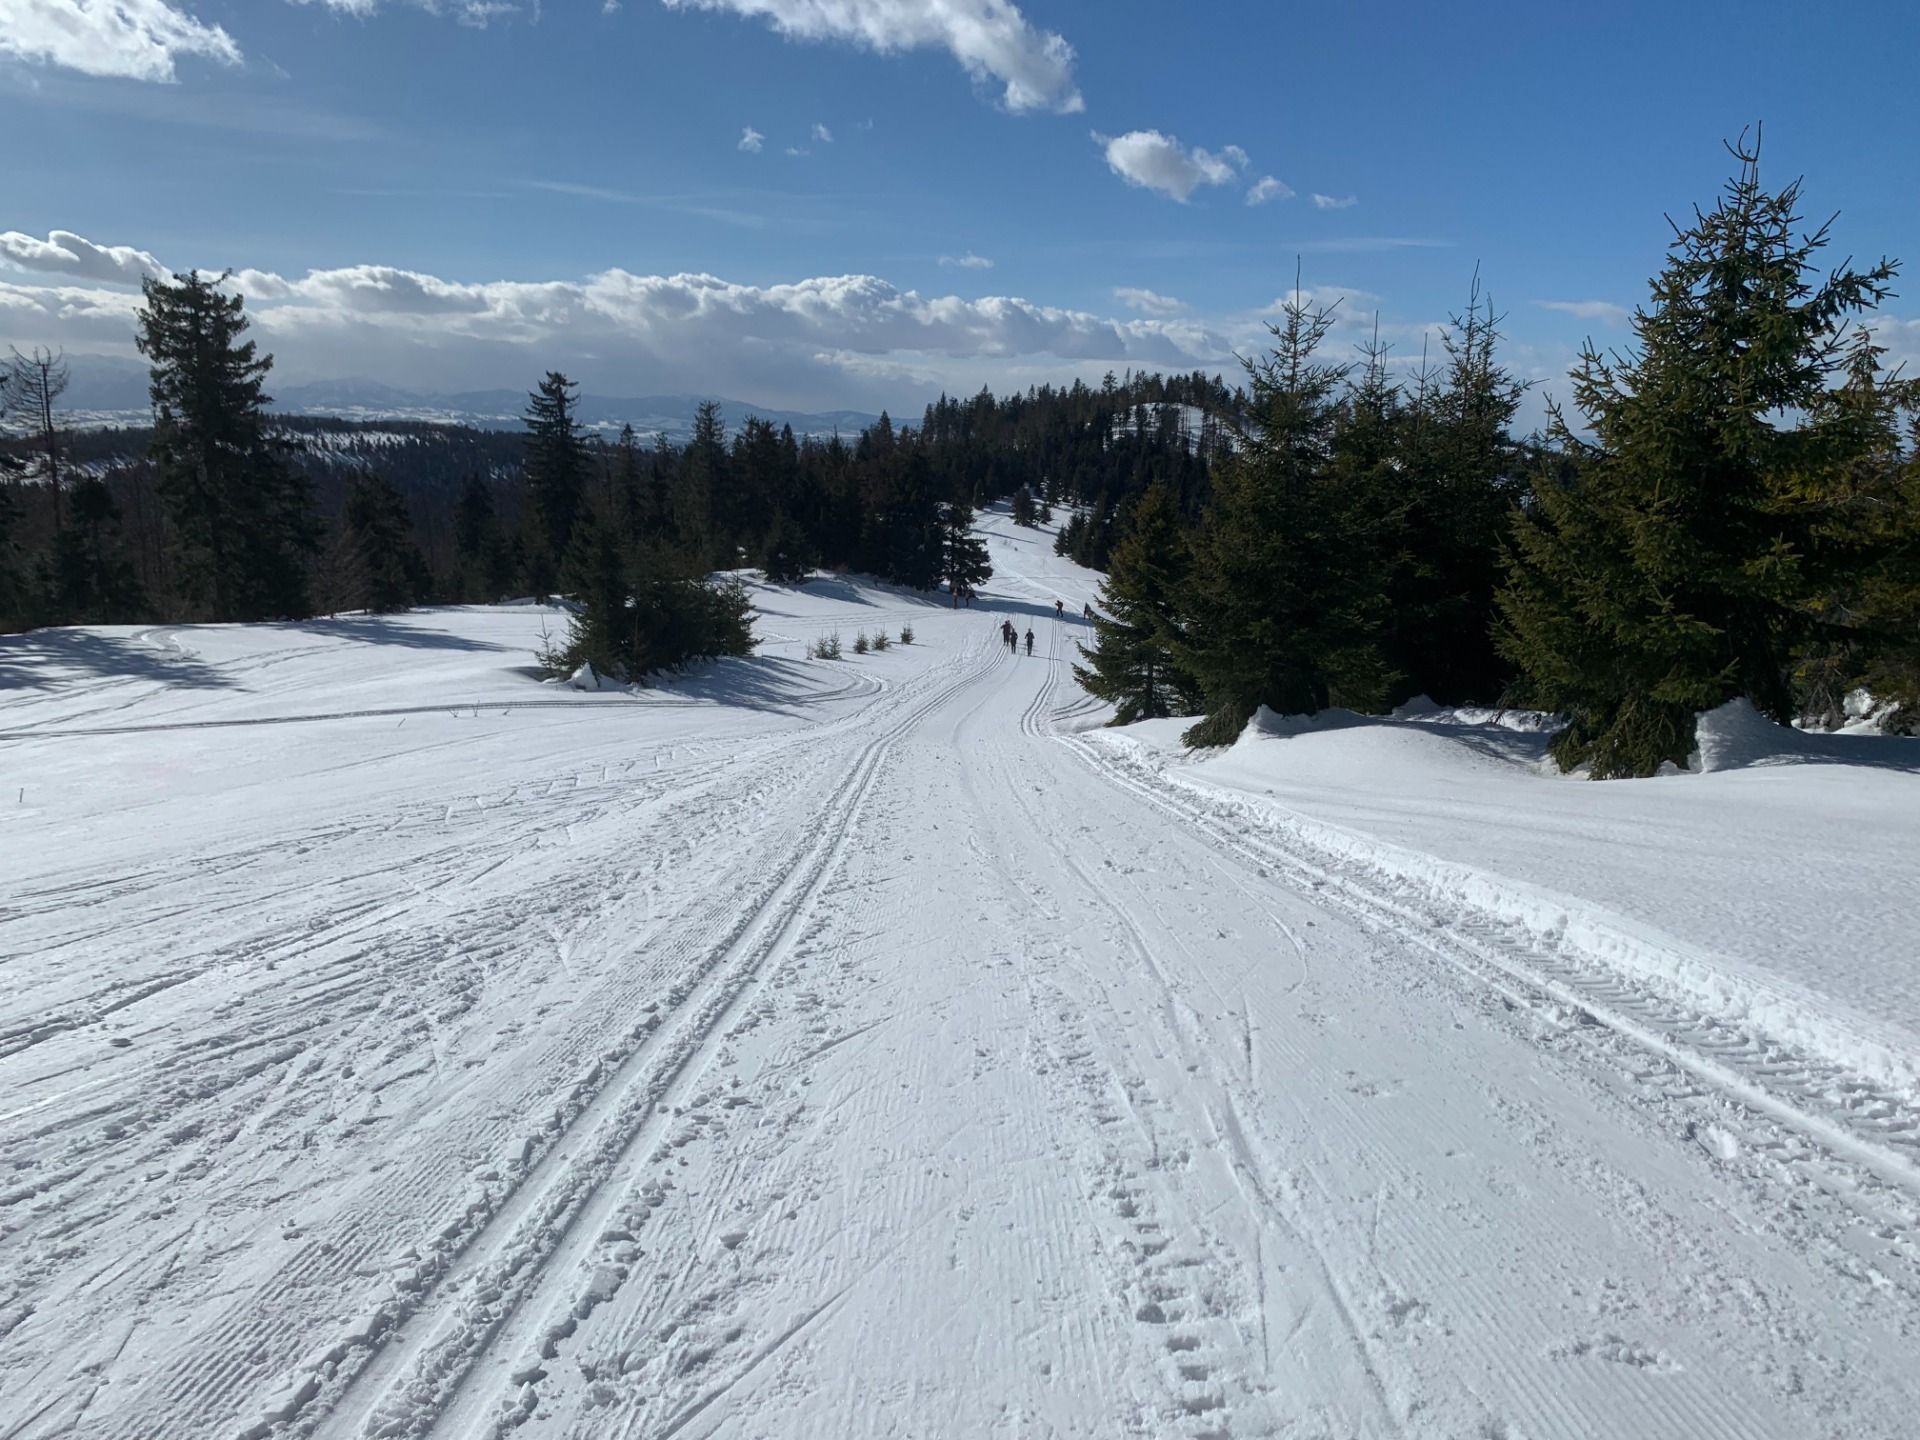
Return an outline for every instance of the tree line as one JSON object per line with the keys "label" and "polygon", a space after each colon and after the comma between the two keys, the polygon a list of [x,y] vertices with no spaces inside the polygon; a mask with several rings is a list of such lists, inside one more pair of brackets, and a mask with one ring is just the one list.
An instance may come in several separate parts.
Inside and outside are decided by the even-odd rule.
{"label": "tree line", "polygon": [[1888,368],[1866,317],[1890,295],[1896,264],[1818,271],[1828,229],[1800,232],[1800,183],[1773,192],[1761,183],[1758,150],[1738,145],[1736,173],[1713,209],[1677,230],[1625,355],[1586,346],[1572,375],[1572,415],[1553,407],[1546,436],[1522,442],[1510,434],[1523,389],[1498,357],[1498,317],[1477,289],[1446,335],[1442,363],[1399,381],[1376,343],[1351,364],[1323,357],[1334,314],[1295,296],[1273,328],[1271,352],[1247,364],[1248,399],[1236,446],[1211,469],[1211,499],[1197,517],[1169,488],[1153,486],[1128,507],[1112,550],[1104,607],[1079,673],[1087,689],[1116,703],[1117,719],[1199,714],[1189,744],[1229,743],[1261,704],[1292,714],[1336,706],[1376,712],[1422,693],[1440,702],[1531,705],[1566,717],[1552,744],[1559,766],[1601,777],[1649,775],[1690,758],[1697,713],[1742,696],[1775,720],[1836,719],[1850,690],[1866,687],[1912,729],[1920,713],[1920,387]]}
{"label": "tree line", "polygon": [[861,571],[907,587],[969,591],[989,575],[985,550],[972,527],[975,506],[1011,496],[1027,521],[1066,500],[1075,503],[1081,558],[1099,564],[1119,510],[1158,479],[1198,507],[1206,500],[1208,467],[1239,397],[1214,376],[1128,376],[999,396],[940,397],[913,428],[884,415],[853,438],[802,436],[753,416],[730,430],[717,405],[701,405],[686,443],[587,433],[578,422],[574,382],[549,372],[530,395],[519,435],[413,422],[343,422],[272,414],[267,387],[272,361],[249,339],[244,303],[216,278],[187,274],[147,283],[136,338],[150,365],[154,424],[147,432],[65,432],[57,416],[66,371],[59,358],[39,351],[0,371],[11,437],[0,444],[13,483],[0,486],[0,627],[157,620],[244,621],[565,593],[587,616],[553,661],[634,676],[746,645],[746,606],[737,586],[709,576],[755,567],[774,582],[799,582],[816,568]]}

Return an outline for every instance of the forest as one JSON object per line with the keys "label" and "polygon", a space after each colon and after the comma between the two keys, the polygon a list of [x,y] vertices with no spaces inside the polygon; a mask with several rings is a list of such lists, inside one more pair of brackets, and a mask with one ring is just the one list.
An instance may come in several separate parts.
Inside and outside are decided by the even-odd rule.
{"label": "forest", "polygon": [[1696,714],[1740,695],[1779,721],[1834,722],[1850,694],[1866,689],[1907,729],[1920,719],[1920,389],[1886,365],[1869,320],[1891,293],[1897,265],[1818,270],[1827,231],[1802,232],[1799,183],[1766,189],[1756,154],[1746,152],[1716,206],[1676,233],[1623,354],[1587,347],[1543,435],[1515,434],[1524,388],[1501,357],[1501,319],[1475,279],[1431,363],[1408,369],[1376,342],[1331,355],[1334,312],[1295,296],[1240,377],[1129,375],[1005,395],[941,396],[913,426],[885,416],[857,435],[802,436],[704,405],[684,446],[632,431],[601,439],[578,424],[574,381],[549,372],[530,393],[520,434],[429,424],[330,421],[276,414],[241,299],[202,274],[147,281],[137,343],[152,369],[152,428],[71,433],[61,423],[62,357],[17,353],[1,374],[0,630],[83,623],[256,620],[565,594],[577,618],[551,663],[636,679],[752,643],[740,570],[795,584],[817,569],[856,571],[958,600],[988,575],[973,511],[1006,501],[1020,523],[1058,523],[1057,549],[1109,575],[1093,641],[1076,670],[1122,721],[1189,714],[1194,746],[1230,743],[1257,709],[1382,711],[1408,700],[1541,708],[1565,716],[1554,756],[1598,778],[1647,774],[1688,759]]}

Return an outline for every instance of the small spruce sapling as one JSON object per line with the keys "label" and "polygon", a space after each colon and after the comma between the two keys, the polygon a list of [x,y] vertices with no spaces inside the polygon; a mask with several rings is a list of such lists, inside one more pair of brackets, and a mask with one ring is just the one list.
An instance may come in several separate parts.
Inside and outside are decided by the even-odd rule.
{"label": "small spruce sapling", "polygon": [[900,643],[904,645],[912,645],[914,642],[914,631],[910,624],[903,626],[900,635]]}

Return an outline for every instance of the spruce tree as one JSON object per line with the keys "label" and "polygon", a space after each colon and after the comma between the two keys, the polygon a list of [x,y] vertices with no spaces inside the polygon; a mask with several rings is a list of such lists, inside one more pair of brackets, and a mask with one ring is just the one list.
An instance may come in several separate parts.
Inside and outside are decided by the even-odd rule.
{"label": "spruce tree", "polygon": [[804,530],[782,509],[775,513],[765,538],[760,545],[762,574],[773,583],[796,584],[806,580],[813,569],[813,555]]}
{"label": "spruce tree", "polygon": [[[525,473],[530,506],[530,539],[536,546],[543,573],[549,561],[566,557],[572,542],[574,524],[584,505],[591,461],[575,413],[577,385],[560,372],[548,372],[530,398],[524,417],[526,450]],[[533,588],[543,592],[553,587],[550,580]]]}
{"label": "spruce tree", "polygon": [[177,572],[189,599],[211,620],[250,620],[299,617],[308,613],[306,563],[318,534],[307,484],[287,464],[284,445],[269,435],[263,386],[273,360],[248,339],[243,297],[219,292],[226,275],[211,279],[187,273],[143,282],[144,305],[137,315],[139,349],[149,359],[155,427],[150,453],[156,469],[156,487],[169,512]]}
{"label": "spruce tree", "polygon": [[431,584],[426,565],[413,538],[412,521],[404,500],[383,476],[364,471],[356,475],[349,490],[341,520],[341,530],[353,559],[352,571],[359,593],[343,598],[334,608],[358,608],[381,614],[404,610],[424,599]]}
{"label": "spruce tree", "polygon": [[47,607],[65,623],[134,621],[145,608],[146,598],[120,543],[121,510],[105,480],[84,474],[71,485],[67,499],[70,523],[54,537]]}
{"label": "spruce tree", "polygon": [[1860,474],[1885,469],[1898,452],[1897,389],[1882,372],[1871,340],[1848,323],[1888,295],[1894,263],[1818,276],[1812,267],[1828,233],[1797,234],[1800,182],[1773,193],[1762,186],[1757,148],[1733,147],[1740,166],[1715,208],[1677,232],[1648,304],[1634,315],[1635,352],[1607,358],[1589,344],[1573,374],[1573,397],[1591,439],[1553,415],[1560,462],[1542,469],[1514,533],[1499,645],[1524,672],[1528,699],[1568,717],[1552,748],[1563,770],[1587,764],[1594,778],[1651,775],[1664,762],[1685,763],[1694,746],[1695,715],[1740,695],[1783,724],[1792,719],[1795,651],[1822,631],[1821,605],[1872,545],[1851,511]]}
{"label": "spruce tree", "polygon": [[1263,359],[1247,361],[1252,416],[1237,453],[1216,473],[1214,506],[1195,547],[1193,579],[1185,598],[1175,659],[1198,682],[1207,714],[1185,737],[1193,746],[1230,744],[1262,703],[1284,713],[1313,713],[1335,703],[1365,710],[1381,703],[1391,677],[1377,644],[1383,606],[1379,576],[1372,572],[1363,496],[1337,482],[1332,462],[1339,398],[1350,367],[1314,359],[1332,324],[1332,311],[1310,306],[1297,289],[1284,306],[1282,325],[1269,327],[1277,347]]}
{"label": "spruce tree", "polygon": [[722,533],[721,521],[724,516],[729,465],[724,421],[718,403],[706,400],[698,405],[691,436],[679,459],[673,494],[674,529],[691,567],[702,573],[711,568],[729,568],[738,563],[736,554],[728,548],[732,537]]}
{"label": "spruce tree", "polygon": [[947,582],[957,606],[962,590],[970,590],[993,575],[986,543],[975,533],[972,507],[962,501],[949,501],[939,507],[940,572]]}
{"label": "spruce tree", "polygon": [[1511,682],[1513,670],[1494,645],[1495,595],[1503,579],[1503,553],[1513,507],[1525,489],[1524,456],[1509,431],[1525,389],[1497,358],[1500,318],[1475,275],[1465,312],[1453,316],[1442,338],[1446,357],[1435,373],[1423,364],[1413,402],[1395,415],[1394,502],[1381,517],[1393,539],[1386,579],[1390,617],[1384,643],[1387,659],[1402,674],[1401,695],[1423,693],[1445,704],[1495,703]]}
{"label": "spruce tree", "polygon": [[567,580],[577,600],[564,652],[564,667],[570,672],[583,664],[591,664],[596,671],[611,678],[638,678],[649,667],[639,652],[637,616],[631,602],[631,589],[618,542],[609,526],[588,522],[579,527],[575,548],[569,558]]}
{"label": "spruce tree", "polygon": [[1171,492],[1164,482],[1155,482],[1132,507],[1126,530],[1112,552],[1110,570],[1102,588],[1101,609],[1093,618],[1095,642],[1092,648],[1081,647],[1087,663],[1074,665],[1074,674],[1087,692],[1116,706],[1113,725],[1194,713],[1201,695],[1192,677],[1176,662],[1179,598],[1189,570],[1187,543]]}

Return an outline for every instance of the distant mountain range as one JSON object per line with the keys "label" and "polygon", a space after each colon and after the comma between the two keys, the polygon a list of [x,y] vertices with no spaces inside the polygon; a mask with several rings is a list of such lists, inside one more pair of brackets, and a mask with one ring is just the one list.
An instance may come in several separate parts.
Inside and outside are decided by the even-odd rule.
{"label": "distant mountain range", "polygon": [[[404,389],[372,381],[346,379],[303,384],[269,384],[276,411],[362,420],[403,419],[467,425],[484,429],[518,429],[527,401],[526,392],[504,389],[444,394]],[[797,435],[825,436],[837,432],[851,439],[879,417],[854,410],[807,412],[781,410],[724,397],[665,395],[620,398],[584,394],[579,397],[578,419],[588,429],[612,433],[629,423],[645,441],[660,433],[680,442],[690,434],[696,408],[704,399],[718,399],[730,431],[752,415],[776,425],[790,425]],[[74,356],[69,359],[72,380],[63,401],[74,423],[82,428],[145,425],[150,417],[145,365],[112,357]]]}

